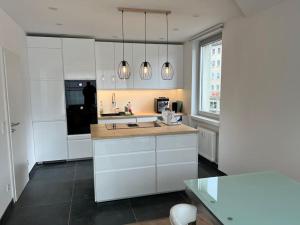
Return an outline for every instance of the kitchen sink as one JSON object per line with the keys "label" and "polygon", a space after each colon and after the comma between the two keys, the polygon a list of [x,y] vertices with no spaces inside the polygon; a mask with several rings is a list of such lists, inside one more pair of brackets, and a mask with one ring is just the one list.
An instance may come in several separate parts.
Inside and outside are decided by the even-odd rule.
{"label": "kitchen sink", "polygon": [[101,115],[102,117],[117,116],[125,116],[126,115],[125,112],[121,112],[117,113],[102,113]]}

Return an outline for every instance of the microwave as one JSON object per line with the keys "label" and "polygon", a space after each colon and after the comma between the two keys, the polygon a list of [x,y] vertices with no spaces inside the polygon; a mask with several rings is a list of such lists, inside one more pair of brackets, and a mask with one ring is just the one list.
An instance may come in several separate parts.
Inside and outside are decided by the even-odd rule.
{"label": "microwave", "polygon": [[169,98],[163,97],[158,97],[160,98],[155,98],[154,101],[154,110],[156,113],[160,113],[166,109],[169,108]]}

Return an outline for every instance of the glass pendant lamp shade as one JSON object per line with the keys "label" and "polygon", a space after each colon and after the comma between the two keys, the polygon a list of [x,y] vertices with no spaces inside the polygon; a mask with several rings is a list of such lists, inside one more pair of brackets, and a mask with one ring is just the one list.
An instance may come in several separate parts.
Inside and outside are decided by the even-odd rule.
{"label": "glass pendant lamp shade", "polygon": [[129,79],[131,74],[130,67],[129,63],[128,62],[124,60],[124,27],[123,16],[124,12],[122,9],[122,30],[123,46],[123,59],[120,63],[118,67],[118,75],[119,79],[123,79],[124,80]]}
{"label": "glass pendant lamp shade", "polygon": [[161,75],[163,80],[172,80],[174,75],[174,71],[172,66],[169,62],[165,62],[162,67],[161,71]]}
{"label": "glass pendant lamp shade", "polygon": [[172,80],[174,75],[174,71],[172,66],[170,62],[168,60],[168,13],[166,13],[167,32],[167,61],[162,65],[161,72],[161,76],[163,80]]}
{"label": "glass pendant lamp shade", "polygon": [[120,62],[118,69],[118,77],[121,79],[128,79],[130,78],[131,70],[130,72],[130,67],[128,62],[123,60],[123,61]]}
{"label": "glass pendant lamp shade", "polygon": [[146,24],[147,26],[146,17],[147,12],[146,11],[144,12],[145,18],[145,39],[144,43],[145,49],[144,51],[145,55],[145,61],[141,63],[139,72],[141,80],[150,80],[152,77],[152,71],[151,64],[146,60],[147,52],[147,43],[146,39],[147,33],[146,33],[147,31]]}
{"label": "glass pendant lamp shade", "polygon": [[139,69],[140,76],[142,80],[150,80],[152,77],[152,68],[149,62],[145,61],[146,62],[142,62],[140,66],[140,71]]}

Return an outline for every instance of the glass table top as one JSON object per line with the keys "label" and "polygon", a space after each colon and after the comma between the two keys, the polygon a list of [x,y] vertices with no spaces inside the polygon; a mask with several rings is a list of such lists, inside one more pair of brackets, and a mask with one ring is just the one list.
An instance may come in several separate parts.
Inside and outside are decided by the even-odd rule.
{"label": "glass table top", "polygon": [[215,216],[220,221],[225,225],[300,225],[300,183],[275,172],[261,172],[248,174],[200,179],[189,180],[185,181],[186,187],[196,195],[201,201]]}

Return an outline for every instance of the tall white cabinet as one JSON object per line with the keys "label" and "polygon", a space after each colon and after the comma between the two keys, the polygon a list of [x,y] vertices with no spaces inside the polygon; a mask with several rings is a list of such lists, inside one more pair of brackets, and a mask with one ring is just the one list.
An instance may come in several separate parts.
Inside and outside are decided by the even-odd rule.
{"label": "tall white cabinet", "polygon": [[96,42],[95,48],[96,56],[96,68],[97,84],[97,88],[103,90],[109,89],[109,90],[117,88],[116,87],[116,83],[115,62],[115,43],[109,42]]}
{"label": "tall white cabinet", "polygon": [[57,160],[63,160],[67,159],[67,137],[66,118],[64,90],[63,62],[62,55],[62,43],[60,38],[32,37],[28,37],[27,41],[28,45],[28,53],[29,69],[31,88],[31,99],[33,123],[34,140],[36,159],[39,162]]}
{"label": "tall white cabinet", "polygon": [[63,50],[64,76],[66,80],[96,80],[95,67],[95,43],[94,39],[89,39],[67,38],[63,38],[62,41]]}

